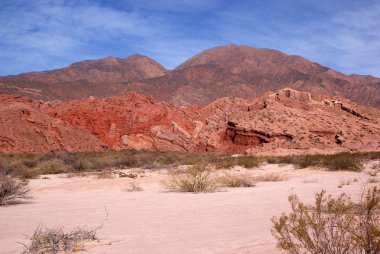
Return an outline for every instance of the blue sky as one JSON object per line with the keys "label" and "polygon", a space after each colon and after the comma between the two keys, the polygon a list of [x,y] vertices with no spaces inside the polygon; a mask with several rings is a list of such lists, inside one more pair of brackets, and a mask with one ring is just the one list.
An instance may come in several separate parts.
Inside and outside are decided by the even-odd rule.
{"label": "blue sky", "polygon": [[60,68],[76,61],[101,58],[107,56],[126,57],[134,53],[138,53],[149,56],[170,69],[176,66],[191,56],[207,48],[232,43],[257,47],[278,49],[286,53],[299,55],[345,73],[371,74],[380,77],[380,1],[370,0],[223,0],[104,0],[85,1],[77,0],[0,0],[0,75],[14,74],[31,71]]}

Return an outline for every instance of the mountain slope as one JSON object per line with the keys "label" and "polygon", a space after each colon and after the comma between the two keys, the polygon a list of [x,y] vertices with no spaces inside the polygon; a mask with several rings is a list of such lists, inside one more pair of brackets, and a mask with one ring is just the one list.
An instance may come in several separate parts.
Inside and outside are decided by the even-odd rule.
{"label": "mountain slope", "polygon": [[125,59],[111,58],[75,63],[64,69],[44,72],[36,72],[12,76],[0,77],[0,92],[25,95],[35,99],[50,100],[62,100],[86,98],[90,96],[105,97],[132,91],[152,96],[156,99],[171,102],[177,105],[207,104],[219,98],[229,96],[245,98],[257,97],[269,91],[275,91],[287,87],[299,90],[335,96],[345,97],[364,105],[380,107],[380,79],[371,76],[353,75],[345,75],[336,71],[305,59],[299,56],[290,56],[279,51],[231,44],[230,45],[217,47],[206,50],[192,57],[170,72],[151,59],[140,55],[133,55]]}
{"label": "mountain slope", "polygon": [[79,98],[83,98],[91,96],[97,96],[101,97],[113,95],[125,88],[125,83],[134,82],[145,79],[164,75],[166,72],[165,68],[153,60],[147,57],[135,54],[126,58],[119,58],[109,57],[97,60],[90,60],[74,63],[65,68],[56,70],[40,72],[34,72],[12,76],[0,77],[0,92],[19,94],[42,100],[62,100]]}

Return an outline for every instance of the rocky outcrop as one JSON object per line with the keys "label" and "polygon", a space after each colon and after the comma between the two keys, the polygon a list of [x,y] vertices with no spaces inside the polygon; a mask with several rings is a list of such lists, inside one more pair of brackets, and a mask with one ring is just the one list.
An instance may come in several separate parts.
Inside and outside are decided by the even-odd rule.
{"label": "rocky outcrop", "polygon": [[0,108],[0,152],[24,152],[58,150],[74,151],[89,150],[98,150],[103,148],[145,150],[166,150],[196,152],[208,151],[234,153],[271,154],[346,151],[380,150],[380,110],[355,104],[343,98],[331,97],[286,88],[276,92],[268,93],[260,97],[251,99],[231,98],[221,98],[205,106],[178,107],[167,103],[155,101],[152,97],[134,93],[128,93],[118,96],[103,98],[92,97],[82,100],[75,100],[68,102],[53,102],[45,103],[18,96],[1,95]]}
{"label": "rocky outcrop", "polygon": [[75,151],[98,150],[106,148],[106,146],[87,130],[83,128],[79,128],[59,119],[48,116],[39,111],[39,103],[31,101],[25,98],[5,95],[0,95],[0,152],[8,152],[8,153],[23,152],[64,151]]}

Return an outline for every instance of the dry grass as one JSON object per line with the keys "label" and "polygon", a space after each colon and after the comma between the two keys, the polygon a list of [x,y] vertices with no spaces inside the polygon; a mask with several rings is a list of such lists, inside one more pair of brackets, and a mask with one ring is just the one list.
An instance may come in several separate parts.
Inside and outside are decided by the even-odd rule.
{"label": "dry grass", "polygon": [[139,176],[137,174],[133,173],[128,173],[120,172],[119,173],[118,172],[119,178],[130,178],[135,179]]}
{"label": "dry grass", "polygon": [[231,156],[224,156],[226,157],[221,157],[216,159],[210,163],[208,163],[212,165],[219,169],[227,169],[231,168],[235,166],[240,166],[244,167],[248,169],[254,168],[260,166],[261,162],[263,161],[258,158],[253,156],[235,156],[237,157]]}
{"label": "dry grass", "polygon": [[213,176],[211,171],[207,167],[203,166],[193,166],[182,172],[173,172],[169,174],[169,179],[162,182],[163,186],[170,191],[187,192],[199,193],[200,192],[211,192],[217,190],[218,184],[216,177]]}
{"label": "dry grass", "polygon": [[311,183],[317,183],[320,181],[317,179],[306,179],[301,182],[308,184]]}
{"label": "dry grass", "polygon": [[224,175],[220,176],[219,176],[217,180],[220,185],[224,187],[234,188],[239,187],[251,187],[255,186],[255,182],[253,178],[249,175],[247,173],[243,174],[224,173]]}
{"label": "dry grass", "polygon": [[10,175],[25,179],[34,178],[42,174],[49,174],[77,172],[94,172],[106,170],[133,168],[159,169],[175,167],[179,165],[208,165],[220,169],[227,169],[236,166],[241,166],[247,168],[252,168],[257,167],[264,162],[280,164],[292,164],[299,168],[313,167],[318,168],[326,168],[330,170],[341,170],[358,171],[362,170],[363,163],[369,160],[380,159],[380,153],[342,153],[330,155],[323,155],[319,154],[313,155],[274,157],[235,156],[211,153],[190,153],[180,152],[158,151],[106,150],[99,152],[78,152],[74,153],[66,152],[56,152],[28,154],[27,153],[15,154],[0,154],[0,175]]}
{"label": "dry grass", "polygon": [[14,179],[10,177],[2,176],[4,177],[0,177],[0,205],[3,205],[16,203],[24,199],[29,198],[28,194],[30,190],[27,183]]}
{"label": "dry grass", "polygon": [[25,248],[24,254],[56,253],[63,252],[75,252],[84,250],[84,243],[89,241],[93,241],[97,240],[96,233],[98,229],[90,230],[82,228],[75,228],[67,232],[64,231],[63,228],[47,228],[39,225],[35,230],[30,238],[30,243],[24,244]]}
{"label": "dry grass", "polygon": [[347,186],[348,186],[352,183],[354,183],[360,181],[356,178],[352,178],[354,179],[349,179],[340,181],[340,182],[337,187],[340,188],[341,188],[346,185]]}
{"label": "dry grass", "polygon": [[106,170],[104,171],[103,171],[96,173],[97,178],[100,179],[108,179],[116,177],[114,176],[114,172],[110,170]]}
{"label": "dry grass", "polygon": [[376,177],[372,177],[368,179],[368,183],[372,184],[373,183],[378,183],[379,181]]}
{"label": "dry grass", "polygon": [[322,253],[326,254],[349,253],[364,253],[373,254],[380,253],[380,190],[374,187],[363,192],[362,197],[358,203],[353,202],[345,193],[335,198],[331,196],[327,196],[324,190],[316,194],[314,205],[309,206],[300,201],[298,197],[294,195],[290,196],[289,200],[291,207],[291,212],[272,219],[273,224],[272,231],[273,236],[277,239],[277,246],[288,253],[294,254],[299,253]]}
{"label": "dry grass", "polygon": [[260,175],[252,177],[255,182],[276,182],[283,181],[287,180],[287,177],[282,174],[276,173],[267,173]]}
{"label": "dry grass", "polygon": [[332,171],[336,171],[340,170],[360,172],[363,168],[363,163],[368,160],[371,160],[380,156],[380,154],[376,153],[353,153],[343,152],[345,153],[330,154],[324,155],[326,154],[303,155],[293,156],[273,157],[266,158],[267,162],[273,164],[292,164],[299,168],[305,168],[309,167],[314,168],[325,168]]}
{"label": "dry grass", "polygon": [[38,165],[37,170],[42,174],[57,174],[64,173],[69,171],[69,167],[65,164],[63,160],[55,158],[54,159],[50,159],[52,160],[45,161]]}
{"label": "dry grass", "polygon": [[143,191],[143,188],[138,184],[134,182],[133,182],[129,183],[129,184],[127,188],[125,188],[125,191],[130,192],[138,192]]}

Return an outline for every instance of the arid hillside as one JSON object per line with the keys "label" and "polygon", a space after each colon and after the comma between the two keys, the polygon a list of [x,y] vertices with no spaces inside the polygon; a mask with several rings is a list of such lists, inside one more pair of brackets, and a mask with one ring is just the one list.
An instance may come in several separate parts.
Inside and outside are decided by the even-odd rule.
{"label": "arid hillside", "polygon": [[326,152],[376,150],[380,148],[380,109],[358,105],[346,99],[315,94],[286,88],[275,92],[268,92],[258,98],[246,99],[229,97],[221,98],[205,106],[180,107],[164,102],[158,102],[151,97],[131,92],[116,96],[104,98],[90,98],[65,102],[41,102],[14,95],[1,94],[0,107],[0,152],[27,152],[57,150],[75,151],[90,150],[98,150],[102,148],[187,151],[194,152],[210,151],[236,153],[269,154],[296,154],[312,152]]}
{"label": "arid hillside", "polygon": [[127,58],[116,58],[110,57],[98,60],[86,61],[75,63],[63,69],[40,72],[35,72],[11,76],[0,77],[0,92],[27,96],[31,98],[47,101],[56,100],[82,99],[90,96],[103,97],[121,94],[128,91],[133,91],[151,96],[157,100],[170,102],[176,105],[206,105],[219,98],[228,97],[252,98],[260,96],[269,91],[275,91],[287,87],[299,90],[347,98],[363,105],[380,106],[380,79],[371,76],[355,75],[346,75],[298,56],[290,56],[277,50],[231,45],[217,47],[206,50],[192,57],[173,70],[166,70],[159,64],[150,58],[139,55],[133,55]]}

